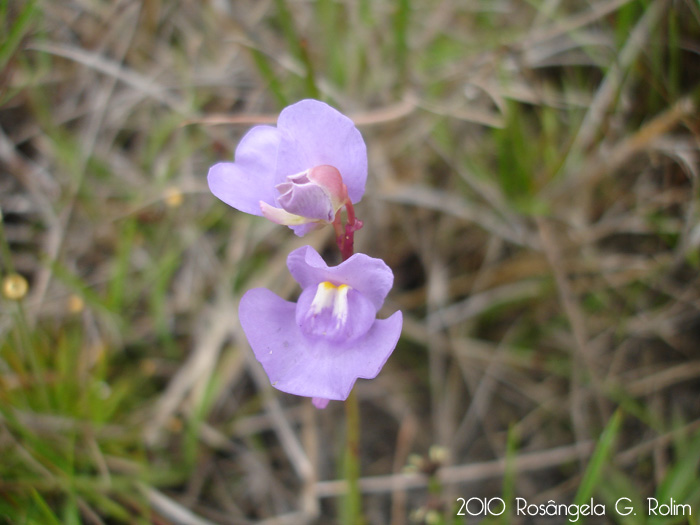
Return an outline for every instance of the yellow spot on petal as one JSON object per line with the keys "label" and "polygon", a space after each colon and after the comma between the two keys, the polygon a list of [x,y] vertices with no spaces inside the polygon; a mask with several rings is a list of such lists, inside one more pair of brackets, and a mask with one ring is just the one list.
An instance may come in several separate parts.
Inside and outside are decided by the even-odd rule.
{"label": "yellow spot on petal", "polygon": [[326,308],[333,307],[337,289],[335,285],[327,281],[325,281],[318,284],[316,293],[310,307],[312,315],[316,315]]}
{"label": "yellow spot on petal", "polygon": [[337,286],[330,282],[325,281],[318,284],[316,293],[310,307],[310,313],[314,316],[318,315],[326,308],[330,309],[336,322],[336,329],[338,329],[346,323],[348,315],[348,293],[352,288],[346,284],[342,284]]}

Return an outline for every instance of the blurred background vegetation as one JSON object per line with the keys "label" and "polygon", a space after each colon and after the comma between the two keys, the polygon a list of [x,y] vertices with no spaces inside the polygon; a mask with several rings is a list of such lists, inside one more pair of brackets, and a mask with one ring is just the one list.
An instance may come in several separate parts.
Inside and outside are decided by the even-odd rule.
{"label": "blurred background vegetation", "polygon": [[[700,499],[700,212],[698,205],[700,4],[693,0],[69,0],[0,0],[0,279],[0,523],[154,523],[159,524],[336,523],[344,487],[338,462],[344,442],[342,403],[317,412],[308,400],[273,391],[254,359],[237,321],[237,302],[244,291],[262,284],[291,299],[298,292],[284,265],[289,250],[308,243],[332,255],[333,241],[328,228],[299,240],[288,230],[230,209],[209,194],[205,176],[211,163],[232,159],[237,142],[252,124],[275,121],[280,108],[305,97],[321,98],[355,119],[368,145],[370,173],[367,193],[356,210],[367,226],[356,235],[357,249],[389,263],[397,278],[382,316],[401,308],[406,318],[402,340],[377,380],[357,384],[362,413],[362,485],[366,523],[460,523],[458,497],[527,498],[530,503],[604,501],[610,510],[593,523],[697,523]],[[642,511],[646,497],[693,504],[694,516],[649,519]],[[637,516],[613,513],[614,500],[628,496],[638,507]],[[510,510],[494,522],[525,522]]]}

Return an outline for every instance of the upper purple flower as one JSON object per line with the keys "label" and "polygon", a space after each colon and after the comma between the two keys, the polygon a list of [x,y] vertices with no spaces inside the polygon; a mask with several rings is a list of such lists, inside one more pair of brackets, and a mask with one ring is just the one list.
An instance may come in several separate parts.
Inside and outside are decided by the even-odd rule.
{"label": "upper purple flower", "polygon": [[318,253],[309,245],[293,251],[288,257],[288,268],[303,290],[296,304],[286,301],[265,288],[257,288],[249,291],[242,297],[239,308],[240,322],[257,359],[261,363],[274,387],[290,394],[311,397],[318,408],[324,408],[329,400],[346,400],[357,378],[370,379],[376,377],[398,342],[402,326],[402,313],[398,311],[385,320],[376,319],[376,315],[393,283],[393,273],[383,261],[363,254],[356,254],[336,267],[328,267]]}
{"label": "upper purple flower", "polygon": [[350,119],[323,102],[309,99],[301,101],[285,108],[279,115],[277,126],[255,126],[244,136],[236,149],[235,162],[222,162],[211,167],[208,174],[209,188],[215,196],[238,210],[255,215],[263,215],[276,223],[289,225],[299,237],[320,225],[333,222],[336,214],[348,200],[356,204],[363,196],[367,175],[367,160],[366,147],[361,135]]}

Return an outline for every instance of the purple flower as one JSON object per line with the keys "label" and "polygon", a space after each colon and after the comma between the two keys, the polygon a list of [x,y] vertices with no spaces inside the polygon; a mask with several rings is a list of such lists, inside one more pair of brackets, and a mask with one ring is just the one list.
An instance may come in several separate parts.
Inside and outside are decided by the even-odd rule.
{"label": "purple flower", "polygon": [[321,225],[333,222],[338,211],[349,202],[357,203],[363,196],[367,175],[367,162],[366,147],[361,135],[350,119],[326,104],[316,100],[303,100],[286,108],[280,113],[277,126],[256,126],[245,135],[236,149],[235,162],[222,162],[211,167],[208,174],[209,187],[214,195],[234,208],[247,213],[264,216],[274,222],[290,226],[299,237]]}
{"label": "purple flower", "polygon": [[303,290],[296,304],[286,301],[265,288],[258,288],[248,291],[241,300],[239,310],[240,321],[256,358],[262,365],[274,387],[284,392],[301,396],[312,397],[317,408],[324,408],[329,400],[346,400],[357,378],[370,379],[376,377],[397,344],[402,326],[402,313],[398,311],[385,320],[376,319],[376,315],[393,283],[393,273],[383,261],[363,254],[356,254],[336,267],[328,267],[318,253],[309,245],[293,251],[288,257],[288,268]]}

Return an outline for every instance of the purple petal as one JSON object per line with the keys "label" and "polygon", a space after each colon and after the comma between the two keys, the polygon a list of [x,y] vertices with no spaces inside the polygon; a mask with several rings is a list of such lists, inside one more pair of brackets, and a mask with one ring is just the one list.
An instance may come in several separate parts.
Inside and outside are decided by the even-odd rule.
{"label": "purple petal", "polygon": [[274,186],[280,181],[275,180],[276,170],[276,158],[281,134],[277,129],[271,126],[256,126],[245,135],[237,147],[235,155],[235,162],[222,162],[211,167],[208,174],[208,181],[209,187],[213,194],[227,204],[241,211],[259,216],[263,214],[260,208],[260,200],[274,206],[277,193]]}
{"label": "purple petal", "polygon": [[295,305],[280,298],[265,288],[249,290],[240,301],[239,316],[244,331],[257,359],[262,365],[274,387],[284,392],[307,397],[340,400],[346,399],[357,378],[375,378],[396,346],[401,332],[402,322],[401,312],[397,312],[388,319],[375,321],[366,336],[350,344],[343,345],[323,339],[311,339],[304,336],[296,323],[294,313]]}
{"label": "purple petal", "polygon": [[310,222],[310,223],[298,225],[290,225],[289,228],[293,230],[298,237],[302,237],[308,233],[319,228],[323,227],[326,223],[320,223]]}
{"label": "purple petal", "polygon": [[311,287],[315,288],[320,282],[329,281],[336,285],[347,284],[359,292],[372,303],[377,311],[380,309],[386,296],[393,285],[393,274],[390,268],[380,259],[373,258],[363,254],[355,254],[339,265],[329,268],[318,253],[310,246],[304,246],[290,253],[287,262],[288,267],[292,275],[303,289]]}
{"label": "purple petal", "polygon": [[288,176],[321,165],[331,165],[339,170],[348,189],[349,196],[354,204],[363,197],[367,176],[367,155],[365,143],[360,133],[350,119],[325,103],[315,100],[303,100],[284,109],[279,116],[278,125],[282,137],[280,142],[277,159],[277,179],[282,180]]}

